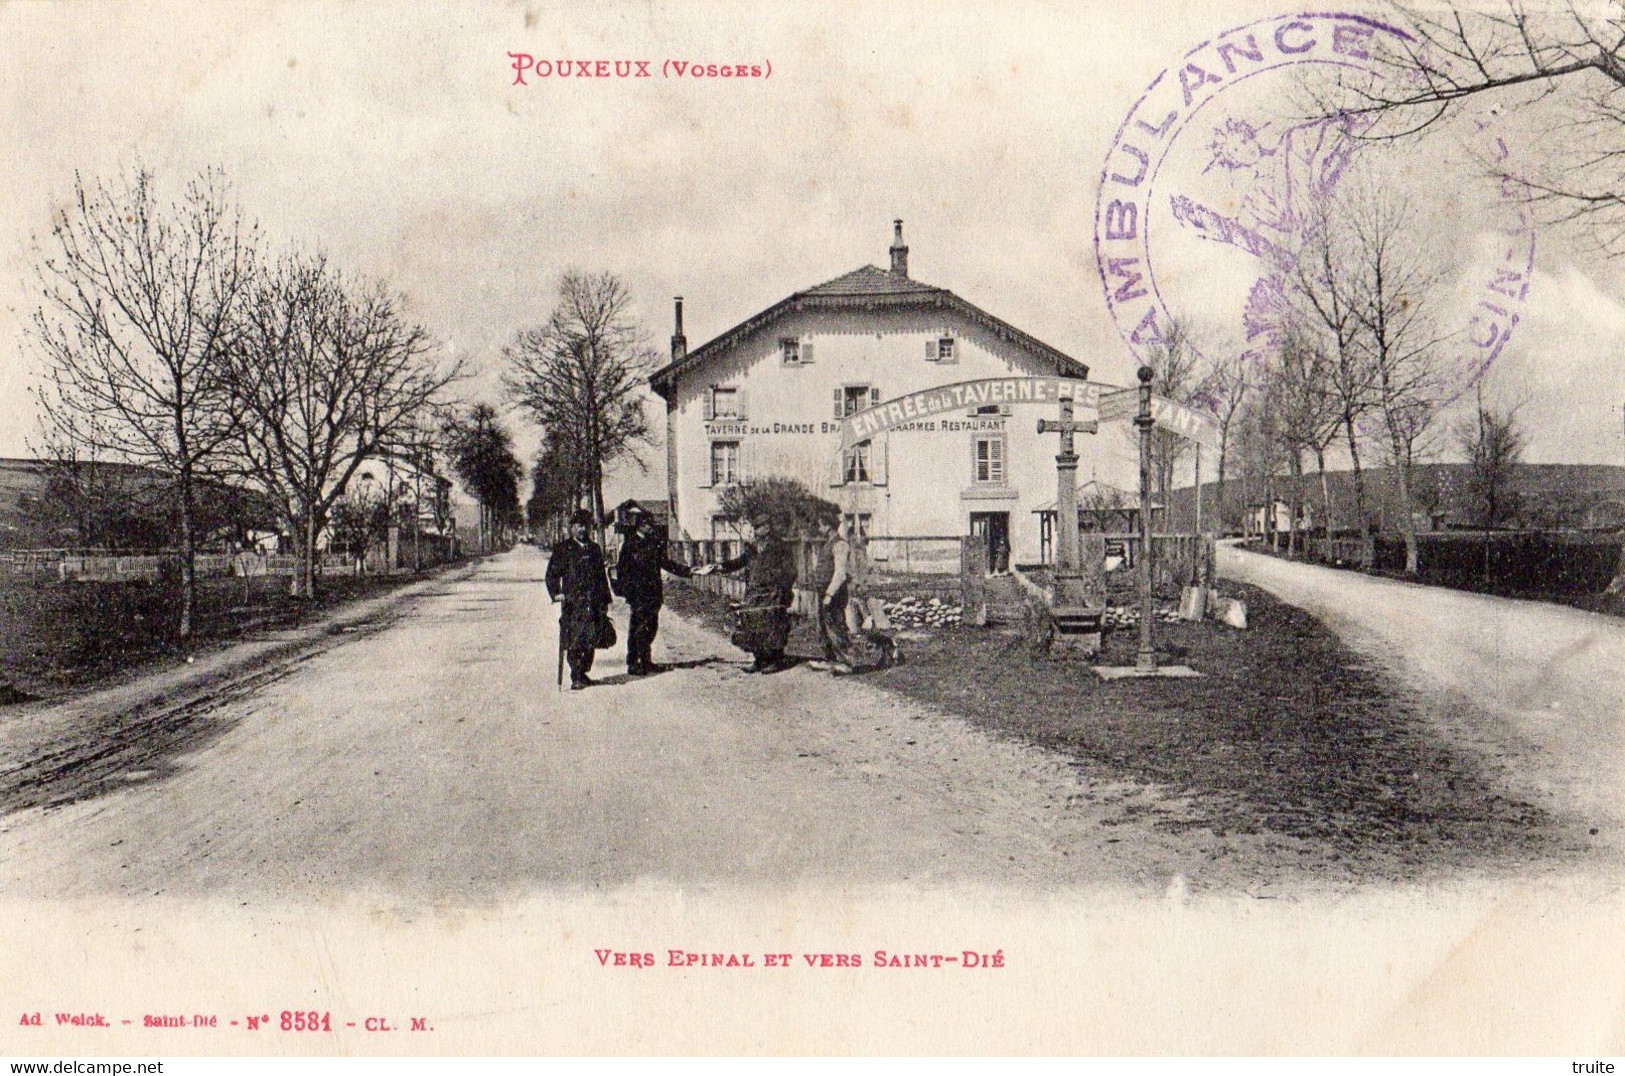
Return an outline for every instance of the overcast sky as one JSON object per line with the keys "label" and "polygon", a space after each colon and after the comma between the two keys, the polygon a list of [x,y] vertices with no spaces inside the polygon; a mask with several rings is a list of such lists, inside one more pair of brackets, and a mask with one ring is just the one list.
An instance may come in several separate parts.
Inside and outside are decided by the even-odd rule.
{"label": "overcast sky", "polygon": [[[0,6],[0,95],[10,167],[0,173],[0,455],[25,455],[33,423],[24,325],[37,302],[33,245],[79,172],[99,177],[144,164],[174,183],[209,163],[224,166],[244,207],[277,243],[323,248],[343,267],[391,280],[427,327],[482,372],[469,394],[496,399],[500,348],[519,329],[544,318],[558,274],[570,266],[618,272],[628,283],[657,347],[666,347],[673,294],[685,295],[691,348],[789,294],[866,263],[885,264],[892,217],[905,218],[913,276],[957,294],[1088,363],[1102,380],[1126,382],[1134,365],[1107,317],[1091,249],[1100,169],[1116,128],[1149,81],[1198,43],[1239,22],[1285,10],[1264,4],[758,3],[745,4],[292,4],[176,6],[32,3]],[[1625,283],[1621,265],[1577,255],[1573,235],[1543,233],[1527,315],[1495,376],[1530,393],[1531,461],[1623,462]],[[657,76],[639,80],[537,79],[515,87],[508,52],[550,59],[653,59]],[[665,79],[657,70],[663,59],[773,65],[768,79]]]}

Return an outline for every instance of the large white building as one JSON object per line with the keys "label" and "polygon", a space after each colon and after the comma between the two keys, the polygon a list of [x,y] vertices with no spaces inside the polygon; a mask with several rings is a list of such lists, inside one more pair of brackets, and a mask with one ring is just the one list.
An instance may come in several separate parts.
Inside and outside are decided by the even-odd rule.
{"label": "large white building", "polygon": [[[1041,538],[1036,508],[1055,498],[1057,435],[1037,433],[1037,419],[1055,417],[1053,410],[993,403],[922,417],[840,453],[840,419],[849,413],[913,392],[957,382],[999,377],[1087,377],[1087,366],[945,290],[911,279],[901,221],[897,221],[888,271],[867,265],[785,299],[689,352],[682,332],[682,298],[677,299],[671,361],[650,380],[667,405],[667,478],[675,538],[729,537],[735,532],[717,511],[722,489],[747,477],[775,475],[797,478],[848,513],[871,534],[892,537],[978,535],[1022,561],[1039,559]],[[1079,437],[1080,473],[1091,473],[1092,437]]]}

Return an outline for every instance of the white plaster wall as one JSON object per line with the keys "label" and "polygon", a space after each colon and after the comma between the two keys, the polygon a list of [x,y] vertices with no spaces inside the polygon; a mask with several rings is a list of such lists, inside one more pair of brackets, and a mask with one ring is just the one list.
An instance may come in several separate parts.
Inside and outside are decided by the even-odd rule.
{"label": "white plaster wall", "polygon": [[[870,310],[796,312],[750,337],[727,354],[680,377],[675,394],[678,524],[690,538],[709,537],[720,490],[708,488],[712,439],[740,440],[744,476],[780,475],[797,478],[847,511],[872,513],[874,533],[894,536],[965,535],[972,511],[1009,511],[1012,552],[1018,560],[1037,560],[1040,528],[1032,510],[1056,497],[1056,434],[1037,435],[1038,418],[1055,418],[1055,405],[1012,405],[1010,416],[973,418],[963,412],[938,416],[920,426],[885,433],[886,480],[883,485],[836,485],[839,436],[833,401],[834,390],[853,383],[878,386],[882,400],[953,382],[1004,376],[1053,376],[1047,365],[950,310]],[[971,499],[974,431],[1002,428],[1006,437],[1009,499]],[[742,391],[745,416],[739,423],[705,423],[703,399],[713,385],[735,386]],[[786,336],[812,344],[813,362],[798,367],[782,363],[779,341]],[[930,362],[925,356],[925,344],[945,335],[956,338],[957,363]],[[1080,475],[1090,474],[1093,437],[1079,436]]]}

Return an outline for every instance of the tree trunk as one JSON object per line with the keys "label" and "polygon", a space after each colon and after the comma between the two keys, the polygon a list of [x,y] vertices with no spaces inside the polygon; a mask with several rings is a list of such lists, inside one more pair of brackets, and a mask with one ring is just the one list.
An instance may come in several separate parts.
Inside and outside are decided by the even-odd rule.
{"label": "tree trunk", "polygon": [[1353,416],[1346,416],[1345,427],[1351,462],[1355,490],[1356,526],[1363,537],[1369,530],[1366,517],[1363,477]]}
{"label": "tree trunk", "polygon": [[307,502],[304,521],[304,545],[301,568],[301,597],[311,601],[316,595],[316,549],[318,533],[316,514],[313,505]]}
{"label": "tree trunk", "polygon": [[182,641],[188,640],[192,636],[196,596],[195,553],[196,547],[194,494],[190,469],[183,467],[180,474],[181,527],[182,537],[181,566],[181,608],[177,636]]}
{"label": "tree trunk", "polygon": [[1321,527],[1327,539],[1331,538],[1331,524],[1332,518],[1328,483],[1325,466],[1325,449],[1317,448],[1316,453],[1320,484],[1322,495],[1322,512]]}
{"label": "tree trunk", "polygon": [[1277,498],[1273,465],[1266,474],[1264,494],[1265,505],[1261,522],[1261,534],[1272,549],[1278,549],[1275,507]]}
{"label": "tree trunk", "polygon": [[1289,505],[1288,555],[1296,555],[1299,551],[1299,522],[1302,512],[1303,501],[1302,490],[1304,473],[1302,459],[1298,449],[1293,449],[1289,455],[1289,466],[1293,483],[1293,488]]}
{"label": "tree trunk", "polygon": [[1410,457],[1397,436],[1391,436],[1391,449],[1399,490],[1402,513],[1401,530],[1405,545],[1405,574],[1413,577],[1419,574],[1419,547],[1416,530],[1412,488],[1412,466]]}

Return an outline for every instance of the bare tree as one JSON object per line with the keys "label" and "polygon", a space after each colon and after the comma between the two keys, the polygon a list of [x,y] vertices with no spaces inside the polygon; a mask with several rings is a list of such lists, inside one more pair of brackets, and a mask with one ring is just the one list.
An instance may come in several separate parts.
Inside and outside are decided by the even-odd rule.
{"label": "bare tree", "polygon": [[1331,359],[1314,334],[1297,325],[1288,325],[1272,357],[1272,365],[1264,381],[1261,403],[1293,479],[1288,552],[1299,551],[1298,523],[1303,509],[1304,456],[1310,454],[1318,460],[1322,492],[1322,514],[1329,512],[1329,498],[1325,476],[1325,451],[1338,432],[1335,403],[1327,388]]}
{"label": "bare tree", "polygon": [[1239,419],[1250,392],[1255,388],[1257,379],[1253,368],[1254,358],[1244,353],[1234,352],[1212,360],[1203,390],[1196,401],[1206,406],[1220,425],[1220,437],[1216,481],[1220,531],[1225,530],[1225,489],[1228,465],[1232,449],[1232,434],[1239,432]]}
{"label": "bare tree", "polygon": [[[1177,403],[1190,403],[1206,390],[1202,373],[1203,361],[1187,324],[1176,318],[1161,341],[1153,350],[1148,363],[1156,373],[1152,383],[1154,393]],[[1152,430],[1150,447],[1158,495],[1164,505],[1169,505],[1174,474],[1178,463],[1193,449],[1193,442],[1170,430],[1158,428]]]}
{"label": "bare tree", "polygon": [[353,284],[318,258],[289,257],[262,275],[244,311],[229,365],[232,406],[241,416],[235,444],[242,470],[281,505],[303,563],[294,591],[308,597],[315,594],[317,545],[331,511],[362,463],[401,443],[448,386],[461,376],[461,364],[436,360],[427,331],[406,319],[400,300],[378,285]]}
{"label": "bare tree", "polygon": [[492,550],[503,522],[517,518],[519,503],[519,482],[524,472],[523,465],[514,454],[512,433],[502,424],[494,406],[482,402],[449,421],[446,428],[448,452],[452,468],[478,503],[480,510],[480,538],[482,551]]}
{"label": "bare tree", "polygon": [[1400,527],[1406,545],[1406,573],[1415,575],[1420,567],[1415,518],[1417,506],[1413,479],[1416,463],[1426,455],[1445,396],[1447,377],[1444,336],[1438,327],[1433,311],[1444,274],[1430,264],[1424,250],[1406,239],[1415,233],[1409,208],[1401,202],[1377,196],[1356,207],[1350,218],[1353,244],[1349,257],[1359,282],[1358,312],[1370,360],[1372,405],[1380,421],[1383,453],[1398,482],[1402,512]]}
{"label": "bare tree", "polygon": [[1512,489],[1516,470],[1527,442],[1527,436],[1518,418],[1518,405],[1499,405],[1486,401],[1481,381],[1475,414],[1463,420],[1456,428],[1457,442],[1467,459],[1469,495],[1474,503],[1480,525],[1487,528],[1498,527],[1515,513],[1516,496]]}
{"label": "bare tree", "polygon": [[625,454],[645,468],[635,449],[648,440],[649,428],[643,407],[645,384],[657,365],[657,355],[645,342],[643,331],[632,321],[630,297],[621,281],[611,273],[587,274],[571,270],[560,281],[557,303],[545,326],[521,332],[505,353],[509,367],[505,383],[512,398],[528,409],[537,423],[584,465],[595,517],[604,520],[603,476],[607,467]]}
{"label": "bare tree", "polygon": [[[1361,265],[1345,228],[1349,199],[1324,199],[1309,209],[1313,221],[1288,283],[1303,322],[1325,336],[1328,361],[1322,370],[1324,391],[1349,453],[1354,482],[1357,527],[1364,531],[1366,518],[1363,475],[1361,466],[1359,424],[1371,405],[1372,368],[1368,350],[1361,345]],[[1329,535],[1332,523],[1324,473],[1324,446],[1319,451],[1326,527]]]}
{"label": "bare tree", "polygon": [[1250,502],[1245,489],[1251,483],[1263,500],[1263,515],[1260,521],[1260,535],[1273,546],[1276,540],[1276,504],[1280,497],[1276,480],[1285,464],[1286,452],[1279,430],[1279,414],[1271,409],[1279,390],[1270,388],[1269,370],[1256,370],[1256,387],[1246,395],[1237,417],[1237,451],[1244,488],[1244,510]]}
{"label": "bare tree", "polygon": [[43,378],[35,391],[46,425],[60,438],[96,456],[153,467],[173,483],[180,528],[182,600],[177,635],[189,638],[196,604],[195,558],[199,537],[196,507],[197,487],[235,433],[236,423],[223,373],[236,311],[246,291],[257,236],[232,207],[223,175],[208,170],[189,182],[177,201],[161,201],[152,174],[142,170],[117,187],[76,179],[74,197],[53,223],[54,251],[39,263],[44,299],[34,318],[34,339],[43,356]]}
{"label": "bare tree", "polygon": [[[1393,121],[1375,129],[1381,137],[1404,137],[1434,126],[1471,99],[1488,98],[1508,110],[1524,111],[1546,101],[1557,109],[1546,128],[1555,140],[1546,175],[1513,175],[1552,208],[1559,220],[1583,220],[1598,247],[1612,254],[1625,253],[1625,193],[1621,189],[1625,148],[1625,3],[1615,0],[1529,5],[1520,0],[1492,0],[1471,6],[1395,6],[1412,40],[1383,35],[1374,59],[1379,76],[1373,80],[1345,73],[1333,94],[1319,102],[1326,112],[1367,114]],[[1492,163],[1492,170],[1504,176],[1508,172]]]}
{"label": "bare tree", "polygon": [[544,433],[543,442],[532,471],[532,494],[526,506],[531,529],[557,537],[565,532],[564,523],[572,510],[581,504],[588,481],[584,462],[574,454],[572,443],[551,429]]}

